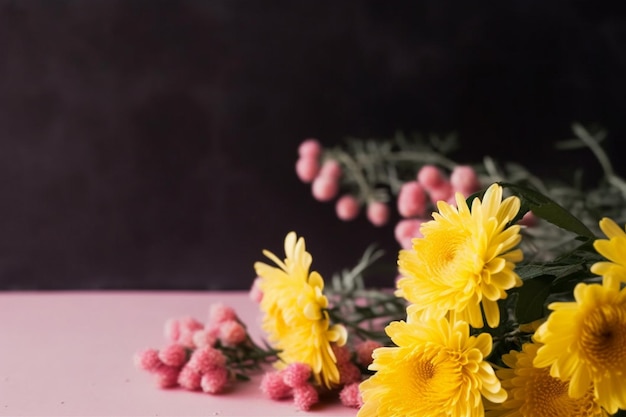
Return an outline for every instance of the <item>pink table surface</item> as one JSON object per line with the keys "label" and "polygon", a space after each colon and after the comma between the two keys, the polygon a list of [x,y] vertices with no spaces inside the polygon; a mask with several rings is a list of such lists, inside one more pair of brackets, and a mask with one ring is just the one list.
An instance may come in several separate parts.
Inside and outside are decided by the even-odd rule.
{"label": "pink table surface", "polygon": [[298,411],[291,401],[277,402],[266,398],[259,390],[260,375],[255,375],[251,381],[237,384],[230,392],[217,396],[179,389],[163,390],[156,387],[151,375],[134,367],[132,357],[139,350],[150,347],[158,348],[164,346],[163,325],[168,318],[192,316],[204,321],[211,303],[221,302],[234,307],[255,338],[260,339],[258,307],[242,292],[0,292],[0,416],[274,416],[354,416],[357,412],[336,402],[326,403],[308,412]]}

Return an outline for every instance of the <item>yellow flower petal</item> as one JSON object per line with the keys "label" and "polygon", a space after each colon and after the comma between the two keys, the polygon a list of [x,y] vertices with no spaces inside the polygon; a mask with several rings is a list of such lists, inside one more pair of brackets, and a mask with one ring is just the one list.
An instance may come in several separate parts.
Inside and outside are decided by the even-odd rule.
{"label": "yellow flower petal", "polygon": [[376,349],[373,354],[374,361],[369,368],[378,372],[359,385],[364,403],[357,416],[393,416],[438,417],[444,415],[451,417],[478,417],[484,414],[482,397],[488,398],[492,401],[504,401],[506,394],[490,365],[484,361],[485,353],[490,354],[491,336],[485,332],[478,337],[470,336],[468,323],[461,321],[450,322],[443,318],[436,320],[423,321],[413,319],[406,322],[393,322],[385,329],[397,346]]}
{"label": "yellow flower petal", "polygon": [[313,257],[307,252],[304,239],[291,232],[285,238],[284,246],[286,257],[284,262],[271,252],[262,252],[277,265],[277,268],[258,261],[254,266],[259,279],[259,287],[264,294],[259,305],[264,314],[262,326],[268,336],[268,340],[279,350],[277,367],[284,367],[291,363],[304,363],[311,367],[316,384],[331,388],[340,382],[340,378],[335,356],[330,343],[345,344],[348,332],[341,326],[330,326],[327,312],[328,300],[323,294],[324,280],[316,271],[309,272]]}
{"label": "yellow flower petal", "polygon": [[457,196],[457,208],[441,200],[437,205],[440,212],[433,214],[433,220],[423,224],[421,230],[423,237],[413,240],[413,250],[402,250],[397,261],[402,278],[397,281],[397,295],[405,298],[424,312],[425,317],[441,318],[449,311],[454,311],[476,328],[484,327],[483,313],[489,326],[494,327],[500,323],[500,311],[495,302],[506,296],[506,290],[522,285],[522,281],[514,271],[515,263],[522,259],[522,251],[514,248],[520,241],[519,226],[506,226],[519,210],[520,204],[518,197],[509,197],[502,202],[503,187],[493,183],[486,191],[482,200],[474,198],[471,212],[464,201]]}
{"label": "yellow flower petal", "polygon": [[574,289],[575,301],[553,303],[548,307],[553,311],[535,333],[534,340],[544,344],[537,352],[534,362],[535,367],[550,367],[550,375],[569,382],[568,392],[573,397],[581,397],[587,392],[589,382],[593,386],[597,402],[611,414],[615,413],[618,408],[626,409],[626,399],[624,395],[624,375],[626,375],[626,288],[605,285],[580,283]]}
{"label": "yellow flower petal", "polygon": [[488,403],[486,407],[486,416],[491,417],[605,417],[606,413],[602,409],[599,403],[595,400],[593,388],[589,381],[576,381],[585,387],[579,397],[574,398],[568,394],[568,389],[574,381],[568,382],[551,376],[548,368],[542,368],[533,366],[538,350],[542,349],[539,344],[525,343],[520,352],[512,351],[502,356],[503,361],[510,369],[505,368],[497,370],[496,373],[502,382],[502,386],[508,391],[508,398],[500,404]]}
{"label": "yellow flower petal", "polygon": [[605,257],[609,262],[602,261],[594,264],[591,268],[591,272],[603,276],[604,280],[613,282],[615,283],[610,285],[618,285],[614,282],[626,282],[626,232],[621,228],[612,220],[608,218],[603,218],[599,224],[601,229],[609,239],[597,239],[594,243],[594,247],[598,253]]}
{"label": "yellow flower petal", "polygon": [[618,226],[616,222],[609,218],[604,218],[600,220],[599,225],[603,233],[610,239],[616,237],[621,237],[626,238],[626,232],[622,228]]}

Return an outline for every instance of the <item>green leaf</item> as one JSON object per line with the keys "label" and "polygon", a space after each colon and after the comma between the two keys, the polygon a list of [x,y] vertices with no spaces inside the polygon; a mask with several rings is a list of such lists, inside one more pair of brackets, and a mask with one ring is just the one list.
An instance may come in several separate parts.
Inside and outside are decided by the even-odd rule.
{"label": "green leaf", "polygon": [[593,246],[595,239],[586,239],[583,243],[570,251],[562,254],[554,259],[554,263],[565,264],[565,263],[570,264],[576,263],[583,264],[592,264],[604,260],[604,258],[597,252]]}
{"label": "green leaf", "polygon": [[537,216],[559,227],[578,235],[592,239],[597,238],[594,234],[586,225],[564,208],[548,197],[536,191],[529,188],[514,184],[506,183],[498,183],[503,187],[507,188],[515,195],[519,197],[523,204],[527,207]]}
{"label": "green leaf", "polygon": [[580,271],[585,268],[581,262],[574,264],[545,265],[543,264],[533,264],[519,265],[515,270],[522,280],[525,281],[544,275],[549,275],[554,279],[558,279]]}
{"label": "green leaf", "polygon": [[525,281],[523,286],[515,290],[518,294],[518,299],[516,307],[516,315],[519,323],[529,323],[540,318],[544,315],[544,308],[546,300],[550,294],[551,284],[555,277],[548,275],[542,275]]}

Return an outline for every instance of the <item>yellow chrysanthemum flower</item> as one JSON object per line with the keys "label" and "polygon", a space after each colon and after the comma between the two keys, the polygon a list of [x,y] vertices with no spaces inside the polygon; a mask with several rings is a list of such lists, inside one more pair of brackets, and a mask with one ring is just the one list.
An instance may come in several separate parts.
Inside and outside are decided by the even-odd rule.
{"label": "yellow chrysanthemum flower", "polygon": [[407,321],[392,322],[385,330],[398,347],[384,347],[376,349],[373,354],[373,363],[368,368],[377,372],[361,384],[360,389],[364,403],[358,413],[358,417],[390,417],[394,416],[411,417],[473,417],[484,416],[482,396],[495,403],[505,401],[506,395],[490,364],[483,359],[490,354],[492,347],[492,337],[486,333],[469,337],[469,326],[464,320],[451,323],[445,318],[423,321],[410,311]]}
{"label": "yellow chrysanthemum flower", "polygon": [[527,343],[522,346],[522,352],[513,351],[502,356],[503,362],[511,369],[505,368],[496,371],[497,376],[502,380],[502,386],[508,391],[508,399],[503,403],[487,407],[486,417],[604,417],[608,415],[594,399],[593,388],[590,383],[584,394],[578,398],[573,398],[568,395],[568,382],[551,376],[547,368],[537,368],[532,365],[540,344]]}
{"label": "yellow chrysanthemum flower", "polygon": [[594,247],[598,253],[602,255],[610,261],[608,262],[598,262],[591,266],[591,272],[603,276],[605,280],[612,279],[626,283],[626,232],[622,229],[612,220],[608,218],[603,218],[599,223],[600,227],[603,232],[609,239],[597,239],[594,243]]}
{"label": "yellow chrysanthemum flower", "polygon": [[457,318],[466,321],[476,328],[484,327],[481,305],[489,327],[496,327],[501,319],[497,301],[507,296],[506,290],[523,284],[514,270],[515,264],[523,259],[522,251],[514,248],[521,240],[519,225],[506,226],[519,212],[520,200],[513,196],[502,200],[502,187],[494,183],[486,191],[482,202],[477,198],[473,200],[471,212],[462,194],[456,194],[457,208],[443,201],[438,202],[439,213],[433,213],[433,220],[423,224],[420,230],[424,237],[413,239],[413,250],[400,250],[398,264],[402,278],[398,280],[396,294],[415,304],[425,314],[424,319],[444,317],[448,311],[454,311]]}
{"label": "yellow chrysanthemum flower", "polygon": [[575,301],[550,303],[549,308],[553,311],[546,322],[536,331],[534,339],[544,345],[539,350],[533,364],[537,367],[550,367],[550,376],[569,381],[568,394],[576,399],[586,394],[589,384],[593,384],[596,401],[612,415],[619,409],[626,409],[626,288],[620,290],[619,283],[615,281],[608,285],[578,283],[574,290]]}
{"label": "yellow chrysanthemum flower", "polygon": [[312,262],[312,257],[306,250],[304,238],[298,238],[293,231],[286,236],[284,244],[286,259],[282,261],[269,251],[262,252],[279,267],[271,266],[261,262],[256,262],[254,266],[259,279],[259,289],[264,293],[259,306],[264,314],[262,326],[273,346],[280,351],[276,365],[280,369],[292,363],[304,363],[310,366],[316,382],[330,388],[341,381],[331,343],[346,344],[347,332],[343,326],[335,325],[331,327],[327,310],[328,300],[323,294],[324,281],[316,271],[308,273]]}

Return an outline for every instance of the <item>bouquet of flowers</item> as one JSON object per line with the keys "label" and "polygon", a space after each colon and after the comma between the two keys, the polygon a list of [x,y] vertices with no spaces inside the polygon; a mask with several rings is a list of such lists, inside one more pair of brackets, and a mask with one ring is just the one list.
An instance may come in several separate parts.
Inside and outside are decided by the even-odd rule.
{"label": "bouquet of flowers", "polygon": [[[377,227],[389,221],[393,201],[400,217],[394,232],[400,246],[397,262],[398,278],[388,289],[367,288],[363,278],[369,267],[380,259],[381,252],[371,246],[357,265],[332,277],[328,284],[312,267],[312,256],[306,249],[304,238],[288,232],[284,242],[284,258],[264,250],[271,264],[260,262],[253,264],[257,277],[250,293],[260,306],[267,345],[255,345],[232,309],[217,305],[208,324],[181,320],[167,323],[171,344],[163,349],[142,351],[136,357],[137,366],[155,373],[161,386],[177,385],[215,394],[226,384],[258,368],[265,371],[260,388],[272,399],[292,398],[297,407],[306,411],[328,396],[337,395],[346,406],[358,408],[357,416],[517,416],[521,417],[626,415],[626,230],[626,183],[615,173],[600,144],[604,133],[573,125],[575,137],[561,146],[587,145],[604,169],[604,177],[591,189],[541,180],[517,164],[499,165],[489,157],[477,165],[457,165],[445,155],[452,149],[453,138],[405,138],[402,134],[389,141],[350,140],[346,146],[326,150],[314,139],[301,143],[295,172],[303,182],[310,183],[313,196],[320,201],[335,201],[338,218],[351,221],[365,205],[369,220]],[[274,363],[268,372],[265,362]]]}

